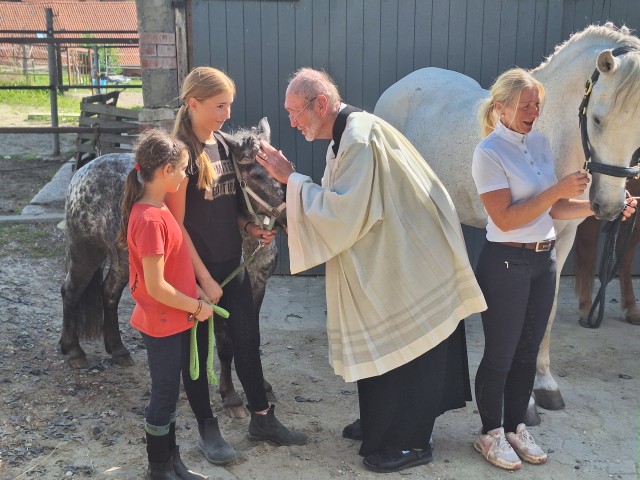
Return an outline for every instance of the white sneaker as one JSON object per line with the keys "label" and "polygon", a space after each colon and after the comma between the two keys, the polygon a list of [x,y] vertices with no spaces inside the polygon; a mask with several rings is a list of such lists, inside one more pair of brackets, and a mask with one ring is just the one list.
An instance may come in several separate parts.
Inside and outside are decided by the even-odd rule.
{"label": "white sneaker", "polygon": [[547,454],[543,451],[541,447],[536,444],[533,437],[526,429],[526,425],[522,423],[518,425],[515,433],[511,432],[506,434],[506,439],[519,456],[519,457],[529,463],[536,464],[544,464],[547,460]]}
{"label": "white sneaker", "polygon": [[516,470],[521,468],[521,462],[516,453],[505,437],[504,430],[502,427],[490,431],[484,435],[481,430],[477,435],[474,441],[474,448],[483,455],[487,461],[496,466],[508,470]]}

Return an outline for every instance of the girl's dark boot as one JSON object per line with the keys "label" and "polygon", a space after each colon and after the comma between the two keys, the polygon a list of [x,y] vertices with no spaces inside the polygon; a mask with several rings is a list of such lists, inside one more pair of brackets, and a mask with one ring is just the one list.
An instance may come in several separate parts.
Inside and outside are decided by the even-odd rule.
{"label": "girl's dark boot", "polygon": [[180,480],[206,480],[210,478],[199,473],[193,471],[186,467],[180,458],[179,447],[176,445],[172,451],[172,458],[174,471]]}
{"label": "girl's dark boot", "polygon": [[168,444],[170,451],[175,474],[182,480],[207,480],[207,477],[191,470],[187,467],[185,465],[181,459],[179,449],[176,443],[175,422],[176,415],[175,413],[171,416],[172,420],[169,427]]}
{"label": "girl's dark boot", "polygon": [[272,404],[266,414],[259,414],[249,409],[251,413],[251,420],[248,429],[248,439],[255,441],[263,441],[268,440],[283,445],[303,445],[308,442],[308,438],[304,433],[289,429],[282,425],[274,415],[274,407]]}
{"label": "girl's dark boot", "polygon": [[149,464],[145,480],[180,480],[174,470],[174,459],[168,446],[169,435],[155,436],[146,431],[147,451]]}
{"label": "girl's dark boot", "polygon": [[217,418],[210,418],[205,420],[202,424],[198,423],[198,428],[200,435],[198,442],[198,446],[201,450],[208,461],[217,465],[223,465],[232,462],[236,457],[236,452],[222,437],[220,432]]}

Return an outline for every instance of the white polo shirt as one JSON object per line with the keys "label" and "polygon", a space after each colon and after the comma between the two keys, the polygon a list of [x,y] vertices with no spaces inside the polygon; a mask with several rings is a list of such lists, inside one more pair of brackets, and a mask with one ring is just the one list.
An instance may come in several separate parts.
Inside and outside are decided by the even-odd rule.
{"label": "white polo shirt", "polygon": [[[495,130],[478,144],[474,152],[472,164],[472,175],[479,194],[507,188],[511,191],[512,203],[520,203],[542,192],[557,183],[552,152],[548,141],[541,133],[533,131],[526,135],[510,130],[499,122]],[[529,243],[555,238],[555,230],[549,208],[537,218],[522,227],[506,232],[498,228],[489,215],[486,239],[493,242],[510,242]]]}

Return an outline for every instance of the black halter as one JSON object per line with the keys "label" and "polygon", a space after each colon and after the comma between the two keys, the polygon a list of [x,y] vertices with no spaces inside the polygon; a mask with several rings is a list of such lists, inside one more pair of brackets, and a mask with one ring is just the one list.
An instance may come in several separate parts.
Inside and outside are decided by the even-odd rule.
{"label": "black halter", "polygon": [[[580,325],[587,328],[600,328],[604,313],[604,300],[608,283],[615,274],[623,257],[625,256],[631,235],[635,225],[636,216],[634,215],[622,248],[620,252],[616,252],[617,241],[621,223],[621,215],[616,220],[603,223],[603,230],[607,232],[600,266],[600,288],[592,304],[589,314],[585,320],[580,320]],[[585,93],[579,108],[579,120],[582,144],[585,157],[585,164],[584,169],[591,173],[595,173],[622,178],[632,178],[640,175],[640,169],[637,165],[640,158],[640,148],[633,153],[629,167],[620,167],[608,165],[592,161],[592,152],[587,131],[587,108],[593,86],[597,81],[600,73],[596,68],[585,86]],[[612,55],[615,57],[626,53],[639,51],[635,46],[625,45],[612,50]],[[593,319],[597,308],[598,310],[597,317]]]}
{"label": "black halter", "polygon": [[[581,103],[579,107],[579,122],[581,133],[581,137],[585,158],[585,162],[584,169],[591,173],[597,173],[605,175],[623,178],[630,178],[640,176],[640,167],[637,165],[640,160],[640,148],[637,149],[632,156],[629,167],[619,167],[596,162],[592,160],[592,151],[587,130],[587,109],[593,86],[598,80],[600,73],[596,67],[591,77],[587,81],[585,87],[585,92]],[[637,52],[638,50],[635,46],[629,45],[624,45],[613,50],[611,54],[615,57],[631,52]]]}

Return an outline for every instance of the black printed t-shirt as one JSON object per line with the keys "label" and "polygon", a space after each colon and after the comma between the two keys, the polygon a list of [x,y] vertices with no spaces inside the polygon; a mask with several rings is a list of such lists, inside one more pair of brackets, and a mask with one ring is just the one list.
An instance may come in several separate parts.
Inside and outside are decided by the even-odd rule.
{"label": "black printed t-shirt", "polygon": [[238,226],[237,219],[238,206],[236,192],[239,188],[232,162],[219,138],[217,144],[204,144],[204,149],[213,165],[218,177],[211,189],[207,191],[198,189],[198,169],[194,158],[191,158],[187,172],[189,179],[186,194],[186,203],[184,225],[203,263],[217,263],[241,257],[242,241]]}

